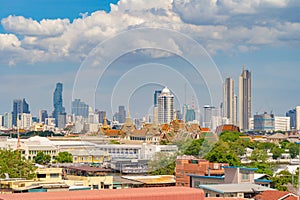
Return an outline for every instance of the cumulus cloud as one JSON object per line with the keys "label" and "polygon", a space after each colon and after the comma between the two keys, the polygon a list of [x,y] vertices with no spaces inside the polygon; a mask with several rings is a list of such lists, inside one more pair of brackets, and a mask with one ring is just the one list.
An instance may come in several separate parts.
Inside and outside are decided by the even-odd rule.
{"label": "cumulus cloud", "polygon": [[[242,1],[232,0],[169,0],[165,1],[155,0],[150,1],[146,0],[120,0],[117,5],[111,5],[111,12],[97,11],[73,20],[72,22],[68,19],[44,19],[39,21],[21,16],[9,16],[1,20],[1,24],[9,34],[0,34],[0,59],[5,62],[13,64],[20,62],[39,62],[61,60],[81,61],[97,44],[121,32],[142,27],[153,27],[166,28],[181,32],[190,36],[201,44],[211,53],[219,51],[229,52],[254,50],[265,45],[285,45],[299,42],[300,34],[300,23],[296,21],[291,22],[284,11],[300,7],[299,2],[295,0],[246,0]],[[157,54],[145,51],[154,57],[169,56],[165,53]],[[170,41],[168,45],[182,51],[174,42]],[[126,40],[121,44],[126,46]]]}

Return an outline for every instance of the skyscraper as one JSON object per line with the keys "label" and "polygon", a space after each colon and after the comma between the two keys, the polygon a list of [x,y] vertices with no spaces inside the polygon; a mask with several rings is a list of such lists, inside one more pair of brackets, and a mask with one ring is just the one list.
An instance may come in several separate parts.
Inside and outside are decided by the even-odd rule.
{"label": "skyscraper", "polygon": [[174,118],[174,96],[166,86],[162,91],[157,100],[158,108],[158,122],[161,124],[166,123],[170,123]]}
{"label": "skyscraper", "polygon": [[154,95],[154,100],[153,115],[153,121],[154,123],[158,123],[158,98],[162,91],[160,90],[155,90]]}
{"label": "skyscraper", "polygon": [[212,116],[214,116],[214,112],[215,106],[211,105],[204,105],[204,114],[203,127],[210,128],[211,130],[212,126]]}
{"label": "skyscraper", "polygon": [[243,69],[241,76],[239,78],[239,126],[241,130],[248,130],[249,128],[249,119],[251,116],[251,72],[250,72],[247,70]]}
{"label": "skyscraper", "polygon": [[58,115],[60,114],[64,115],[65,113],[65,108],[63,106],[63,101],[62,97],[63,85],[62,83],[57,83],[56,86],[55,90],[53,94],[53,101],[54,109],[53,114],[52,114],[55,119],[56,126],[58,126]]}
{"label": "skyscraper", "polygon": [[18,114],[26,113],[30,113],[29,108],[29,106],[25,99],[21,100],[23,99],[16,99],[13,101],[13,105],[12,120],[12,124],[15,126],[17,126],[17,117],[20,115]]}
{"label": "skyscraper", "polygon": [[72,101],[72,114],[74,114],[76,116],[82,116],[86,118],[88,117],[89,113],[89,106],[85,103],[80,100],[80,99],[76,99]]}
{"label": "skyscraper", "polygon": [[99,118],[98,116],[99,122],[100,123],[104,124],[102,123],[104,123],[104,119],[106,116],[106,111],[98,111],[98,114]]}
{"label": "skyscraper", "polygon": [[291,109],[293,110],[289,110],[286,114],[287,117],[290,117],[290,128],[291,130],[295,130],[296,128],[296,109]]}
{"label": "skyscraper", "polygon": [[223,117],[227,118],[230,124],[232,124],[236,125],[236,99],[234,93],[234,82],[232,78],[226,78],[224,85],[223,92]]}
{"label": "skyscraper", "polygon": [[39,113],[39,122],[41,123],[45,123],[45,119],[49,117],[48,116],[47,110],[40,110]]}
{"label": "skyscraper", "polygon": [[118,116],[118,120],[120,123],[124,123],[126,120],[126,113],[125,106],[119,106]]}

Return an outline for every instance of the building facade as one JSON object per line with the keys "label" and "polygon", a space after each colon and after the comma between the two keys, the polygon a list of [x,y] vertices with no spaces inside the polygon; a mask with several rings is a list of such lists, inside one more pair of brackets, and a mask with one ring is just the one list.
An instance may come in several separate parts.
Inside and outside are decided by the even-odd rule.
{"label": "building facade", "polygon": [[86,118],[88,117],[89,111],[89,106],[85,103],[80,100],[80,99],[76,99],[72,101],[72,106],[71,110],[73,110],[70,112],[76,116],[82,116]]}
{"label": "building facade", "polygon": [[249,130],[249,119],[251,116],[251,72],[247,70],[243,69],[241,76],[239,78],[239,126],[241,130]]}
{"label": "building facade", "polygon": [[58,118],[59,114],[64,114],[65,112],[65,108],[63,106],[63,100],[62,96],[63,88],[63,84],[61,83],[57,83],[56,86],[55,90],[53,94],[53,102],[54,110],[52,115],[54,119],[55,117],[55,123],[57,127],[58,125]]}
{"label": "building facade", "polygon": [[158,97],[158,102],[157,100],[158,106],[158,122],[161,124],[166,123],[170,123],[174,118],[174,96],[166,86],[162,91],[162,92]]}
{"label": "building facade", "polygon": [[23,99],[16,99],[13,101],[13,105],[12,120],[12,124],[15,126],[17,126],[17,118],[19,114],[26,113],[30,113],[29,108],[29,106],[25,99],[21,100]]}
{"label": "building facade", "polygon": [[234,93],[234,82],[232,78],[226,78],[223,88],[223,117],[227,118],[230,124],[236,125],[236,99]]}

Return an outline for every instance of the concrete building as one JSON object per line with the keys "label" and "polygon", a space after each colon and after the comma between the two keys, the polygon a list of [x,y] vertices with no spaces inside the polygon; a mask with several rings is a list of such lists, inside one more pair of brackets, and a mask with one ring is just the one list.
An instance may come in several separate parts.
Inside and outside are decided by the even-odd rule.
{"label": "concrete building", "polygon": [[202,108],[204,109],[203,123],[203,127],[210,128],[211,130],[212,126],[212,117],[214,114],[214,112],[215,106],[210,105],[206,105]]}
{"label": "concrete building", "polygon": [[293,110],[288,110],[290,111],[286,112],[286,117],[290,117],[290,128],[291,130],[295,130],[296,128],[296,109],[291,109]]}
{"label": "concrete building", "polygon": [[18,127],[25,130],[29,130],[31,128],[32,124],[32,115],[27,113],[21,113],[23,114],[19,114],[19,118],[20,120],[18,122]]}
{"label": "concrete building", "polygon": [[275,131],[288,131],[292,130],[290,128],[290,117],[283,117],[275,116]]}
{"label": "concrete building", "polygon": [[295,128],[297,131],[300,130],[300,106],[296,106],[296,110],[295,108],[296,112],[296,125],[295,123],[296,127]]}
{"label": "concrete building", "polygon": [[251,94],[251,72],[247,70],[243,69],[241,76],[239,78],[239,126],[241,130],[249,130],[249,119],[251,116],[251,107],[252,103]]}
{"label": "concrete building", "polygon": [[15,99],[13,102],[12,120],[12,124],[15,126],[17,126],[17,117],[20,115],[18,114],[27,113],[29,114],[30,113],[29,108],[29,106],[25,99],[25,98],[23,99]]}
{"label": "concrete building", "polygon": [[13,125],[12,122],[12,114],[7,112],[5,112],[4,115],[3,119],[4,117],[4,125],[2,125],[6,128],[11,129]]}
{"label": "concrete building", "polygon": [[273,114],[268,114],[265,112],[266,113],[254,115],[254,130],[263,131],[271,131],[275,129],[275,119]]}
{"label": "concrete building", "polygon": [[174,96],[166,86],[162,91],[161,95],[160,93],[157,100],[158,108],[158,122],[159,124],[170,123],[174,118]]}
{"label": "concrete building", "polygon": [[75,115],[76,116],[81,116],[85,118],[87,118],[89,113],[89,106],[85,103],[83,102],[79,99],[74,99],[72,102],[71,113]]}
{"label": "concrete building", "polygon": [[[255,180],[254,171],[258,169],[256,168],[237,167],[231,166],[225,166],[224,169],[225,174],[223,177],[219,176],[202,176],[190,174],[191,187],[203,189],[206,197],[230,197],[249,198],[253,198],[258,192],[262,192],[267,190],[271,190],[270,185],[271,181],[265,179]],[[255,183],[260,183],[260,185]]]}
{"label": "concrete building", "polygon": [[40,123],[44,123],[45,125],[45,121],[47,117],[48,119],[48,115],[47,110],[40,110],[39,113],[39,121]]}
{"label": "concrete building", "polygon": [[236,97],[234,94],[234,82],[232,78],[226,78],[223,88],[223,117],[227,118],[229,120],[229,124],[237,125],[236,124],[236,102]]}
{"label": "concrete building", "polygon": [[176,170],[175,168],[176,176],[176,184],[177,186],[181,186],[190,187],[190,178],[189,174],[195,174],[205,176],[205,175],[212,176],[220,176],[220,177],[224,175],[224,171],[223,167],[226,166],[230,166],[226,163],[211,163],[208,161],[203,159],[199,159],[193,156],[178,156],[176,160]]}

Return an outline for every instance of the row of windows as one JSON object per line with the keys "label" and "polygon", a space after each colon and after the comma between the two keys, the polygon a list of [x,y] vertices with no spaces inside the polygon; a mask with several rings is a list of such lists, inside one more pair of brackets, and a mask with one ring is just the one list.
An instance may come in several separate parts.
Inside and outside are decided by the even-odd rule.
{"label": "row of windows", "polygon": [[[56,151],[54,150],[47,150],[42,152],[45,154],[56,154]],[[41,151],[33,150],[29,150],[29,154],[31,155],[34,154],[34,155],[38,153],[39,152]],[[25,155],[25,152],[24,153]]]}

